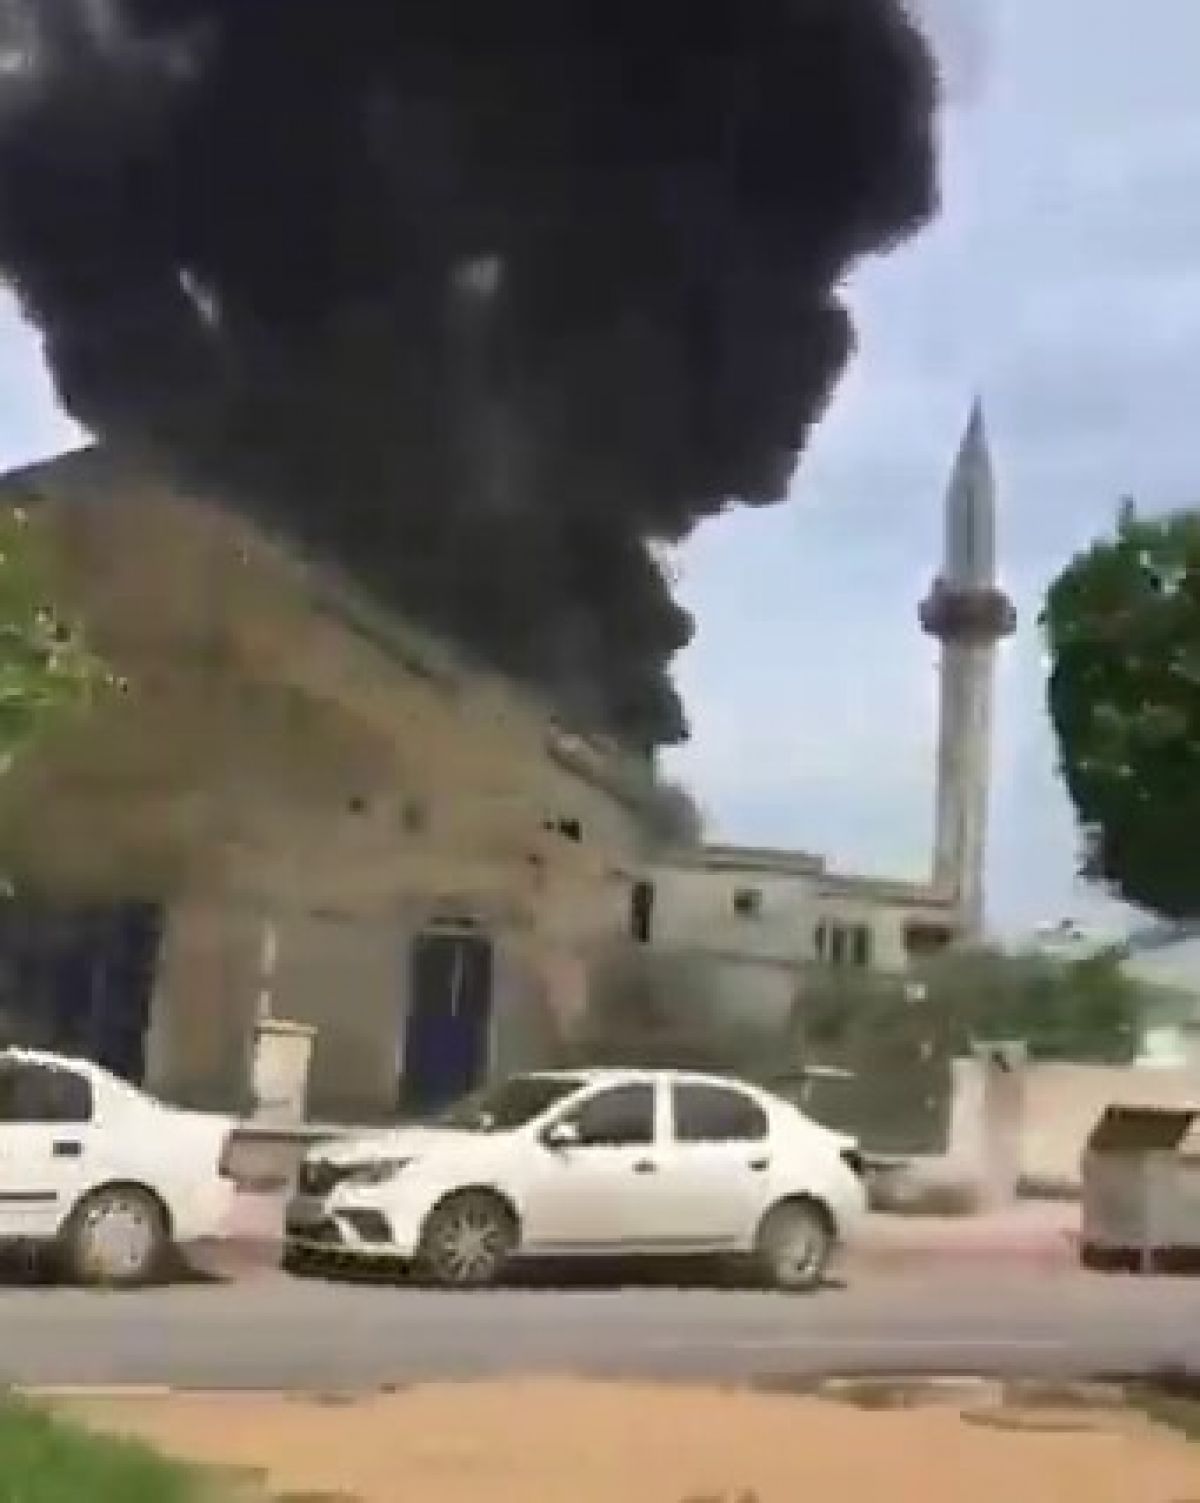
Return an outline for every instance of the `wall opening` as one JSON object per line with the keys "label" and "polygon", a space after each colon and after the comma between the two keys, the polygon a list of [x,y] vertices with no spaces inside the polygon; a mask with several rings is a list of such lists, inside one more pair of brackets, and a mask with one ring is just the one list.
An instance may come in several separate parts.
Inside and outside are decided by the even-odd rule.
{"label": "wall opening", "polygon": [[648,944],[652,941],[653,927],[653,913],[655,901],[655,888],[652,882],[642,880],[634,883],[631,893],[631,907],[630,922],[632,939],[639,944]]}
{"label": "wall opening", "polygon": [[486,933],[433,929],[418,935],[411,946],[409,1000],[404,1026],[404,1050],[399,1083],[399,1106],[404,1115],[423,1116],[435,1112],[483,1084],[489,1068],[493,996],[494,949]]}
{"label": "wall opening", "polygon": [[817,960],[836,968],[844,966],[865,969],[870,967],[873,957],[872,935],[870,925],[863,923],[851,924],[823,921],[816,926],[814,934],[814,944]]}
{"label": "wall opening", "polygon": [[18,897],[0,903],[0,1041],[89,1059],[137,1085],[144,1080],[146,1043],[163,929],[163,910],[159,904],[137,901],[100,904],[67,904]]}
{"label": "wall opening", "polygon": [[738,918],[745,919],[756,919],[761,917],[763,908],[763,894],[760,888],[745,887],[734,890],[732,901],[733,911]]}
{"label": "wall opening", "polygon": [[936,955],[949,947],[953,939],[953,933],[948,925],[928,922],[911,922],[905,926],[904,937],[905,949],[909,957],[920,958]]}

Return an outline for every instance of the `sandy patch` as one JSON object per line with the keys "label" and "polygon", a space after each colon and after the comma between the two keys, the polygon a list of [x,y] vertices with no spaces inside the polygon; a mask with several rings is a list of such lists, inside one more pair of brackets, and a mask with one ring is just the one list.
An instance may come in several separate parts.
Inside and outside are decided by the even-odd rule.
{"label": "sandy patch", "polygon": [[233,1395],[101,1400],[69,1406],[91,1424],[140,1436],[183,1458],[266,1470],[274,1493],[338,1493],[370,1503],[679,1503],[683,1500],[734,1500],[751,1493],[761,1503],[880,1503],[964,1503],[1193,1503],[1200,1498],[1200,1449],[1124,1411],[1082,1411],[1069,1415],[971,1413],[949,1404],[878,1412],[820,1399],[689,1388],[547,1380],[424,1387],[349,1403]]}

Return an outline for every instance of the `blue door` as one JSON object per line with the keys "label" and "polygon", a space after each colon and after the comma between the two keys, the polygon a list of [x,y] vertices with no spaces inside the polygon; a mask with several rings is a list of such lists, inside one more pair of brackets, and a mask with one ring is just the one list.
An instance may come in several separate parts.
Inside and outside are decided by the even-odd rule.
{"label": "blue door", "polygon": [[407,1115],[422,1116],[434,1112],[482,1084],[488,1068],[493,983],[493,949],[486,936],[458,933],[429,933],[418,936],[412,948],[410,996],[405,1032],[403,1065],[400,1086],[400,1109]]}

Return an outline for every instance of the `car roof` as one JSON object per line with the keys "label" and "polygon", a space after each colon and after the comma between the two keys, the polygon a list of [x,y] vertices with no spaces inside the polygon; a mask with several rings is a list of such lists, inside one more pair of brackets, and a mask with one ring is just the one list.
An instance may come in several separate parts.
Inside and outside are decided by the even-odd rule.
{"label": "car roof", "polygon": [[108,1081],[112,1078],[109,1072],[93,1061],[82,1057],[70,1056],[45,1050],[18,1045],[0,1045],[0,1062],[7,1060],[43,1065],[50,1068],[74,1070],[87,1075],[92,1079]]}
{"label": "car roof", "polygon": [[589,1067],[523,1071],[518,1073],[521,1078],[577,1080],[588,1086],[610,1084],[636,1083],[661,1079],[673,1082],[719,1086],[730,1086],[759,1094],[766,1094],[754,1083],[733,1075],[653,1066],[595,1066]]}
{"label": "car roof", "polygon": [[86,1065],[87,1061],[77,1061],[62,1055],[39,1049],[18,1045],[0,1045],[0,1059],[5,1059],[56,1066],[80,1063]]}

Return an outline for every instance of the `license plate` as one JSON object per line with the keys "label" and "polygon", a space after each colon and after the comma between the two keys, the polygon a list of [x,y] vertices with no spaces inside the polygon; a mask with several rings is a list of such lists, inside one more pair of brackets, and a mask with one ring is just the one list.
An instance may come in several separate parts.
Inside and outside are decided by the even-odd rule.
{"label": "license plate", "polygon": [[325,1219],[324,1203],[316,1197],[297,1196],[291,1199],[286,1207],[286,1223],[289,1228],[300,1228],[316,1226]]}

